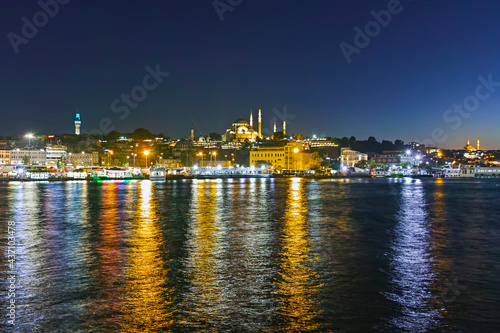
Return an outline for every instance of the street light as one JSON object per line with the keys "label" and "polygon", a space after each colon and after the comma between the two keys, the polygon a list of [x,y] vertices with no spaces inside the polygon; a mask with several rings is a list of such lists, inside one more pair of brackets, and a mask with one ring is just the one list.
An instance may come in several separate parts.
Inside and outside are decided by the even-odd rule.
{"label": "street light", "polygon": [[214,157],[214,161],[215,159],[214,165],[216,165],[216,158],[217,152],[215,151],[213,152],[212,153]]}
{"label": "street light", "polygon": [[28,147],[32,146],[31,145],[31,139],[35,137],[34,136],[32,133],[29,133],[25,136],[29,139],[29,143]]}
{"label": "street light", "polygon": [[144,154],[146,157],[146,168],[148,165],[148,156],[150,152],[147,150],[143,152],[145,153]]}
{"label": "street light", "polygon": [[[296,173],[297,171],[297,163],[295,155],[293,158],[294,162],[294,169]],[[299,151],[299,149],[298,148],[294,148],[294,151],[293,149],[294,154],[298,153]]]}
{"label": "street light", "polygon": [[111,167],[110,162],[110,155],[114,154],[113,153],[112,149],[111,151],[110,149],[108,152],[108,163]]}
{"label": "street light", "polygon": [[201,166],[202,168],[203,166],[203,161],[204,153],[202,152],[200,152],[196,155],[201,156],[202,161]]}

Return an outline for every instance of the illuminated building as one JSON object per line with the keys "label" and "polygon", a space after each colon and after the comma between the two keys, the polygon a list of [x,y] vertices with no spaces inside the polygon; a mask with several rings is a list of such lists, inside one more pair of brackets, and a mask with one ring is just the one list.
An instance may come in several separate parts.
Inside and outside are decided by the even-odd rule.
{"label": "illuminated building", "polygon": [[17,149],[11,151],[10,156],[10,164],[17,165],[24,164],[24,159],[26,155],[29,159],[29,165],[46,165],[46,152],[42,149],[43,150],[27,149]]}
{"label": "illuminated building", "polygon": [[408,163],[413,166],[416,162],[416,156],[412,156],[411,154],[405,154],[401,151],[383,151],[383,154],[375,154],[371,159],[375,161],[376,164],[398,165]]}
{"label": "illuminated building", "polygon": [[340,158],[341,162],[341,167],[354,167],[356,163],[357,163],[362,160],[368,160],[368,155],[351,149],[349,148],[341,148],[341,154]]}
{"label": "illuminated building", "polygon": [[76,113],[76,116],[74,121],[75,127],[75,133],[76,135],[80,135],[80,129],[81,123],[80,114],[78,113]]}
{"label": "illuminated building", "polygon": [[477,149],[470,145],[470,138],[468,138],[467,143],[467,144],[464,148],[463,146],[464,153],[464,157],[470,159],[475,159],[480,158],[481,155],[482,157],[482,153],[479,151],[480,145],[480,141],[478,137],[477,144]]}
{"label": "illuminated building", "polygon": [[47,166],[57,166],[57,162],[67,155],[67,150],[66,146],[59,145],[56,145],[52,146],[47,146],[45,151],[46,155],[46,162]]}
{"label": "illuminated building", "polygon": [[92,153],[74,153],[76,154],[69,153],[67,160],[68,164],[72,164],[76,167],[93,166],[97,166],[99,163],[99,156],[98,152],[94,152]]}
{"label": "illuminated building", "polygon": [[[470,138],[468,138],[467,143],[467,145],[463,147],[463,150],[470,151],[476,151],[476,147],[475,149],[474,147],[470,145]],[[478,140],[478,145],[479,143],[479,138]]]}
{"label": "illuminated building", "polygon": [[[261,137],[260,133],[261,129],[261,111],[259,108],[259,116],[258,120],[259,132],[255,131],[252,125],[248,122],[242,118],[237,119],[232,125],[230,129],[227,129],[225,133],[222,137],[222,141],[227,142],[243,142],[247,140],[251,142],[255,142],[257,137]],[[253,118],[251,112],[250,119],[251,123],[253,123]]]}
{"label": "illuminated building", "polygon": [[10,164],[11,154],[11,150],[0,150],[0,164]]}
{"label": "illuminated building", "polygon": [[310,161],[312,157],[312,153],[305,151],[302,143],[296,142],[288,142],[285,146],[277,147],[263,147],[250,151],[250,167],[260,163],[266,163],[271,167],[275,169],[298,170],[307,170],[307,165]]}

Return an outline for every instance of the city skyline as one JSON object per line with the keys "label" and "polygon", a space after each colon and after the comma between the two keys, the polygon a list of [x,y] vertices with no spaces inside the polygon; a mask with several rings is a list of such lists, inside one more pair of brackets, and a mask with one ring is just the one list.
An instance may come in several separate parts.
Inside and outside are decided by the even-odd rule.
{"label": "city skyline", "polygon": [[[2,26],[5,37],[0,47],[4,56],[2,114],[19,116],[0,123],[0,135],[13,135],[31,132],[46,133],[72,133],[71,122],[75,113],[82,113],[82,133],[112,128],[120,132],[130,132],[139,127],[177,137],[188,136],[192,122],[197,133],[222,132],[236,119],[260,107],[263,111],[263,128],[272,130],[273,116],[279,125],[286,116],[289,134],[366,138],[373,136],[379,140],[430,141],[443,148],[461,148],[466,137],[481,137],[485,149],[499,149],[500,137],[497,127],[500,115],[497,111],[500,99],[497,89],[500,76],[495,70],[498,66],[498,29],[494,15],[500,5],[491,1],[478,1],[473,3],[389,1],[338,3],[323,2],[293,7],[286,3],[242,2],[224,11],[211,2],[177,3],[99,3],[92,1],[81,3],[59,1],[57,7],[14,3],[6,4]],[[41,19],[32,37],[25,37],[29,24]],[[48,13],[45,23],[41,11]]]}

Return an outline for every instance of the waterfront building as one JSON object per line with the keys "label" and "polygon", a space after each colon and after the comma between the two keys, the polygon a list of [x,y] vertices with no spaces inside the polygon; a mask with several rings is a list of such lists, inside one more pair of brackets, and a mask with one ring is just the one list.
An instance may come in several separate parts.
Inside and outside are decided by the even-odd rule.
{"label": "waterfront building", "polygon": [[159,159],[157,162],[157,166],[163,167],[168,170],[169,169],[176,169],[181,168],[182,164],[182,163],[180,159],[167,158],[165,159]]}
{"label": "waterfront building", "polygon": [[66,159],[67,153],[67,148],[66,146],[58,145],[54,145],[52,146],[47,146],[45,151],[46,153],[46,162],[47,166],[57,166],[58,161],[62,160],[63,158]]}
{"label": "waterfront building", "polygon": [[10,164],[11,154],[11,150],[0,150],[0,164]]}
{"label": "waterfront building", "polygon": [[46,165],[46,151],[42,149],[16,149],[11,151],[10,158],[10,164],[17,165],[23,165],[25,157],[26,155],[29,160],[30,165],[42,166]]}
{"label": "waterfront building", "polygon": [[260,163],[267,163],[271,168],[279,170],[279,169],[292,170],[305,170],[312,157],[312,153],[304,150],[304,145],[299,142],[288,142],[285,146],[265,147],[261,147],[250,151],[250,166],[255,166]]}
{"label": "waterfront building", "polygon": [[354,167],[357,162],[364,160],[368,160],[368,156],[367,154],[356,151],[349,148],[341,148],[340,161],[340,166],[343,167]]}
{"label": "waterfront building", "polygon": [[402,164],[409,163],[410,165],[414,165],[416,161],[415,157],[410,154],[405,154],[401,151],[383,151],[382,154],[375,154],[371,159],[375,161],[376,164],[384,164],[398,166]]}
{"label": "waterfront building", "polygon": [[99,156],[98,152],[87,153],[81,152],[83,153],[69,153],[67,159],[67,163],[69,164],[73,164],[74,168],[83,167],[88,167],[95,166],[99,165]]}

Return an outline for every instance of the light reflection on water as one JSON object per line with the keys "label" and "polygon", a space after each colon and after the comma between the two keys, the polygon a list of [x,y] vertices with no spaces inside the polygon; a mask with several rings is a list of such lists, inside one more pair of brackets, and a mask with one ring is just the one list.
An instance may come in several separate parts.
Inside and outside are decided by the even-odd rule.
{"label": "light reflection on water", "polygon": [[183,321],[187,326],[208,329],[219,326],[227,320],[228,303],[225,297],[222,273],[224,262],[224,245],[223,241],[224,227],[221,223],[220,213],[222,192],[217,183],[208,181],[194,181],[192,189],[192,205],[190,213],[191,219],[188,232],[187,242],[188,254],[186,260],[186,281],[188,286],[185,295],[185,300],[182,306],[185,317]]}
{"label": "light reflection on water", "polygon": [[137,210],[132,229],[126,274],[127,279],[121,311],[123,313],[122,330],[126,332],[157,332],[168,329],[172,326],[173,320],[172,316],[173,312],[172,307],[171,290],[167,276],[168,270],[162,259],[163,242],[162,235],[159,225],[159,219],[157,209],[158,204],[155,198],[153,184],[149,181],[142,181],[139,187]]}
{"label": "light reflection on water", "polygon": [[431,267],[433,259],[430,253],[430,236],[427,206],[422,181],[408,178],[401,187],[400,200],[400,209],[397,215],[397,223],[394,233],[394,238],[392,248],[392,267],[391,282],[393,286],[393,292],[389,294],[389,298],[399,304],[399,314],[393,316],[392,321],[398,329],[423,332],[433,327],[436,323],[437,311],[431,307],[432,298],[431,291],[431,286],[435,277]]}
{"label": "light reflection on water", "polygon": [[[84,182],[0,183],[0,232],[5,236],[7,221],[15,221],[18,241],[16,267],[19,276],[17,297],[19,323],[16,331],[92,332],[223,331],[465,331],[482,328],[487,331],[500,325],[496,304],[500,301],[500,186],[493,181],[449,182],[441,180],[374,180],[312,181],[297,179],[196,180],[153,183],[148,181],[88,183]],[[4,284],[0,290],[0,307],[7,305],[6,290]],[[0,279],[6,280],[6,272],[0,269]],[[0,249],[4,255],[6,246],[2,242]]]}
{"label": "light reflection on water", "polygon": [[309,221],[307,219],[307,206],[304,182],[299,178],[295,178],[290,181],[287,199],[286,210],[283,221],[280,249],[278,253],[280,270],[276,293],[279,301],[279,313],[281,317],[280,327],[285,331],[295,332],[312,331],[318,330],[321,326],[315,321],[319,313],[317,304],[313,294],[318,292],[321,286],[317,283],[317,274],[311,267],[312,261],[318,259],[310,257]]}

